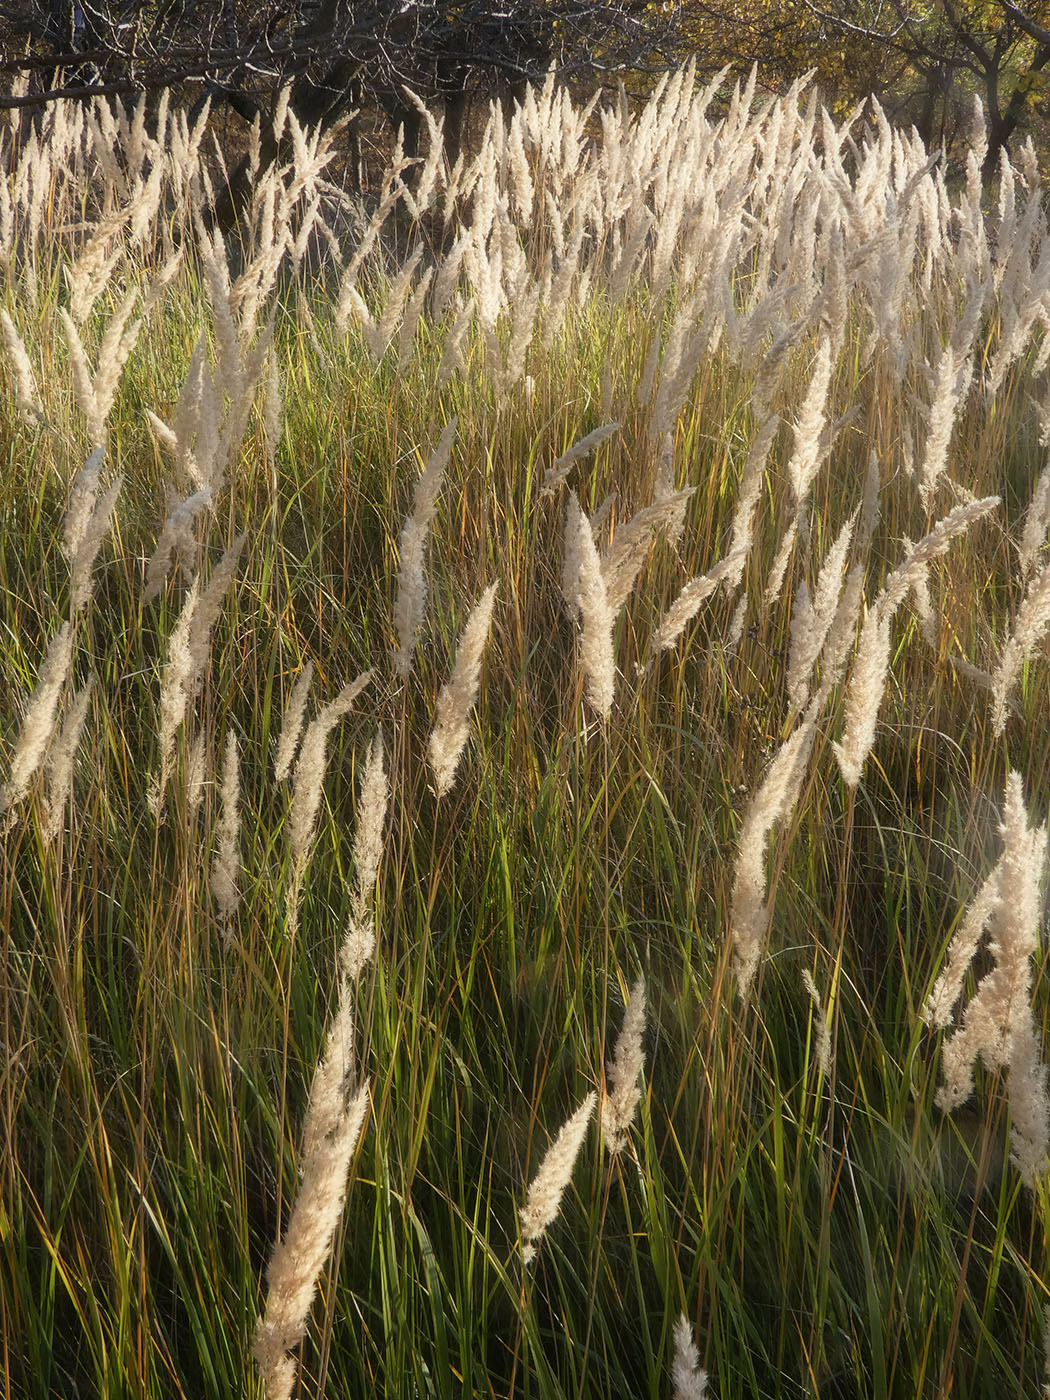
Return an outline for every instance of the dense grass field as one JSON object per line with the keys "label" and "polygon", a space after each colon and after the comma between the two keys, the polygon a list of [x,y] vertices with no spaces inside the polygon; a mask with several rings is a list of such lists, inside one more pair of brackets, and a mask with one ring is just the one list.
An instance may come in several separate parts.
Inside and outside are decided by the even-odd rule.
{"label": "dense grass field", "polygon": [[213,235],[207,213],[222,174],[211,138],[174,108],[50,107],[37,126],[10,112],[0,130],[0,1031],[0,1370],[8,1397],[357,1396],[698,1397],[749,1397],[1037,1397],[1048,1382],[1045,826],[1049,809],[1050,228],[1031,150],[983,189],[980,114],[963,171],[867,109],[836,125],[804,86],[776,100],[695,84],[691,70],[664,81],[644,106],[606,94],[582,108],[552,84],[492,119],[469,159],[448,170],[433,117],[425,161],[411,168],[394,148],[384,182],[361,204],[341,191],[328,145],[278,109],[281,165],[257,173],[239,234]]}

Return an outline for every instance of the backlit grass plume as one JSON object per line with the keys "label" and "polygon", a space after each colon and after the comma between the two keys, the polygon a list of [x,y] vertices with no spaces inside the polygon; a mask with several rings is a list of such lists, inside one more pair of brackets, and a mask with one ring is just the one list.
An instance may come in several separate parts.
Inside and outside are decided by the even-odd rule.
{"label": "backlit grass plume", "polygon": [[600,559],[590,523],[571,492],[567,506],[563,574],[563,591],[581,621],[579,647],[587,701],[603,721],[610,716],[614,696],[616,675],[613,642],[614,613],[610,606]]}
{"label": "backlit grass plume", "polygon": [[1011,1156],[1029,1186],[1045,1167],[1050,1138],[1050,1101],[1047,1096],[1047,1071],[1040,1058],[1038,1038],[1031,1007],[1032,958],[1038,952],[1040,912],[1039,889],[1046,858],[1048,831],[1045,825],[1029,829],[1020,774],[1011,771],[1007,780],[1002,823],[1003,853],[991,877],[984,883],[949,952],[949,965],[932,992],[925,1015],[934,1025],[944,1025],[960,993],[967,964],[973,959],[982,932],[987,928],[994,965],[982,978],[966,1007],[959,1027],[942,1045],[943,1084],[937,1096],[940,1106],[947,1112],[964,1102],[974,1090],[974,1066],[979,1057],[991,1070],[1006,1068],[1011,1120]]}
{"label": "backlit grass plume", "polygon": [[404,678],[411,672],[417,636],[425,615],[427,587],[425,565],[426,541],[436,509],[436,504],[457,431],[457,423],[454,417],[449,421],[414,490],[412,511],[403,524],[400,540],[400,559],[397,577],[397,596],[394,611],[394,622],[399,645],[394,655],[395,670]]}
{"label": "backlit grass plume", "polygon": [[45,760],[48,773],[47,814],[44,829],[45,840],[54,840],[62,830],[65,807],[72,791],[73,767],[75,754],[80,742],[87,716],[95,677],[89,676],[87,682],[76,694],[53,742],[49,748]]}
{"label": "backlit grass plume", "polygon": [[239,818],[239,751],[236,733],[232,730],[228,733],[223,763],[221,791],[221,815],[218,825],[218,843],[213,859],[210,881],[213,897],[227,934],[239,902],[238,882],[240,871],[238,848]]}
{"label": "backlit grass plume", "polygon": [[293,688],[283,716],[274,759],[274,777],[281,783],[289,774],[302,731],[314,666],[313,661],[309,659]]}
{"label": "backlit grass plume", "polygon": [[326,767],[326,746],[331,732],[352,707],[358,696],[371,680],[373,672],[369,670],[344,687],[333,701],[329,702],[306,728],[295,769],[289,819],[290,874],[287,896],[290,926],[295,927],[302,884],[317,823]]}
{"label": "backlit grass plume", "polygon": [[994,674],[992,704],[992,719],[996,736],[1001,735],[1005,726],[1008,695],[1024,663],[1050,624],[1050,564],[1046,564],[1030,581],[1025,598],[1018,611],[1010,636],[1003,649],[999,664]]}
{"label": "backlit grass plume", "polygon": [[547,1153],[529,1188],[525,1202],[519,1213],[524,1263],[528,1264],[535,1258],[537,1246],[548,1228],[557,1217],[564,1192],[568,1184],[598,1097],[593,1091],[562,1127]]}
{"label": "backlit grass plume", "polygon": [[158,818],[161,813],[166,782],[174,756],[175,739],[193,699],[201,687],[205,668],[209,660],[212,631],[218,619],[226,593],[232,584],[240,552],[247,535],[243,534],[236,538],[217,565],[207,585],[202,592],[199,576],[195,577],[169,641],[168,659],[162,675],[159,709],[159,729],[161,752],[160,773],[151,792],[151,805]]}
{"label": "backlit grass plume", "polygon": [[324,1052],[314,1074],[304,1129],[301,1186],[283,1239],[274,1250],[267,1272],[268,1286],[265,1309],[255,1331],[252,1351],[263,1377],[266,1400],[291,1400],[297,1370],[293,1352],[305,1335],[309,1310],[344,1207],[350,1167],[368,1108],[368,1084],[364,1081],[351,1093],[348,1086],[352,1062],[353,1019],[347,1001],[342,997],[327,1034]]}
{"label": "backlit grass plume", "polygon": [[622,1150],[641,1095],[639,1081],[644,1070],[644,1055],[642,1040],[645,1028],[646,999],[644,978],[639,977],[632,989],[625,1009],[622,1027],[608,1071],[608,1089],[602,1100],[601,1113],[602,1130],[610,1152],[614,1154]]}
{"label": "backlit grass plume", "polygon": [[450,790],[469,731],[469,715],[477,694],[482,657],[490,627],[494,601],[498,585],[494,583],[485,590],[471,614],[463,631],[451,677],[438,695],[436,718],[429,740],[428,751],[438,796],[443,796]]}
{"label": "backlit grass plume", "polygon": [[692,1329],[683,1314],[675,1325],[674,1334],[675,1351],[672,1367],[673,1400],[705,1400],[708,1394],[707,1383],[707,1374],[699,1365],[699,1357],[693,1338]]}
{"label": "backlit grass plume", "polygon": [[20,416],[29,423],[44,419],[44,413],[36,382],[36,376],[24,344],[6,309],[0,309],[0,327],[13,373],[16,396],[16,407]]}
{"label": "backlit grass plume", "polygon": [[52,639],[42,665],[37,686],[29,702],[27,713],[13,751],[8,782],[0,790],[0,812],[5,811],[25,796],[34,775],[41,766],[54,728],[57,705],[70,668],[72,655],[71,625],[66,621]]}
{"label": "backlit grass plume", "polygon": [[354,846],[355,879],[351,897],[350,913],[340,952],[340,961],[343,975],[351,985],[358,980],[375,947],[375,933],[372,906],[383,846],[383,837],[390,796],[389,778],[385,767],[382,731],[376,735],[370,748],[360,786]]}

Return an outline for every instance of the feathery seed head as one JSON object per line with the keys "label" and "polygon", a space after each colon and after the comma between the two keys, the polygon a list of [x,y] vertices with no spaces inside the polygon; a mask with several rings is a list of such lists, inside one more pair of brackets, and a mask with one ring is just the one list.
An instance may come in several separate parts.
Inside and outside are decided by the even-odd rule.
{"label": "feathery seed head", "polygon": [[639,977],[631,991],[625,1010],[623,1022],[612,1060],[608,1068],[609,1088],[602,1101],[601,1116],[602,1130],[611,1153],[616,1153],[623,1147],[641,1095],[638,1081],[644,1069],[644,1054],[642,1043],[645,1026],[646,999],[644,978]]}
{"label": "feathery seed head", "polygon": [[548,1228],[556,1218],[598,1096],[592,1091],[576,1112],[565,1122],[548,1151],[529,1188],[524,1205],[519,1212],[524,1263],[528,1264],[534,1259],[537,1246]]}
{"label": "feathery seed head", "polygon": [[429,739],[428,750],[438,796],[443,796],[450,790],[469,731],[469,715],[477,695],[482,657],[490,629],[493,606],[498,585],[494,583],[485,590],[470,616],[462,634],[452,674],[438,696],[435,723]]}

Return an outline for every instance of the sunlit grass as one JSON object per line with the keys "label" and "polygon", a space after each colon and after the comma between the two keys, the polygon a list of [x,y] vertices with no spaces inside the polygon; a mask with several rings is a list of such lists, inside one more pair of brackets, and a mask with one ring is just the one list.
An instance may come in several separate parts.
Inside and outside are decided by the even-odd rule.
{"label": "sunlit grass", "polygon": [[[0,1203],[0,1341],[12,1396],[262,1394],[250,1355],[270,1255],[298,1196],[307,1092],[339,994],[337,957],[350,910],[361,769],[381,728],[393,791],[375,903],[377,950],[355,990],[355,1074],[369,1080],[370,1109],[299,1367],[303,1395],[667,1396],[674,1324],[685,1313],[718,1397],[1032,1396],[1043,1377],[1047,1184],[1026,1191],[1010,1161],[1004,1077],[980,1070],[974,1099],[952,1117],[936,1108],[939,1038],[920,1018],[954,930],[998,855],[1003,779],[1018,770],[1033,822],[1050,802],[1045,647],[1035,649],[1014,692],[1005,740],[994,738],[987,692],[950,664],[958,657],[992,671],[1022,598],[1014,547],[1043,457],[1032,400],[1038,335],[989,403],[976,386],[955,421],[949,471],[972,495],[1004,498],[931,568],[932,646],[908,604],[894,624],[890,681],[859,787],[844,786],[830,744],[842,736],[842,683],[831,694],[788,822],[768,841],[772,920],[751,997],[739,999],[729,929],[738,844],[749,803],[793,725],[785,683],[793,601],[862,497],[871,452],[882,462],[880,516],[863,562],[866,600],[955,500],[947,490],[926,513],[908,475],[927,385],[917,361],[951,332],[950,276],[913,295],[914,355],[899,375],[856,286],[835,364],[828,421],[846,413],[808,499],[807,529],[774,605],[762,597],[793,500],[785,471],[823,322],[810,305],[773,397],[783,420],[760,491],[743,586],[750,603],[738,645],[728,639],[737,599],[717,589],[674,647],[647,664],[652,633],[685,582],[727,552],[745,461],[759,427],[754,372],[731,339],[703,353],[671,432],[677,481],[694,487],[679,540],[660,537],[615,628],[616,695],[608,724],[594,718],[561,585],[565,491],[593,513],[610,497],[616,527],[652,501],[661,451],[650,396],[637,392],[654,337],[667,334],[688,287],[651,288],[641,264],[630,297],[611,306],[600,283],[572,303],[548,350],[535,340],[514,383],[497,385],[478,324],[464,342],[465,367],[437,388],[449,326],[423,318],[400,369],[396,342],[377,364],[358,329],[334,330],[335,277],[284,274],[271,295],[282,415],[274,438],[261,387],[194,556],[148,606],[141,592],[174,472],[143,417],[147,407],[171,425],[198,333],[218,338],[196,250],[147,319],[108,420],[107,470],[125,473],[116,521],[95,565],[95,601],[77,620],[72,684],[97,677],[63,831],[46,844],[44,782],[11,813],[0,847],[3,1187]],[[58,323],[67,245],[39,236],[35,293],[12,278],[2,295],[33,359],[48,423],[17,421],[11,379],[0,380],[0,661],[7,686],[1,737],[10,753],[49,641],[67,614],[70,569],[59,545],[70,484],[89,450]],[[523,1264],[517,1213],[551,1140],[607,1072],[628,992],[642,973],[649,1007],[644,1092],[626,1151],[610,1157],[593,1124],[534,1264]],[[287,697],[312,660],[311,714],[370,666],[374,680],[330,735],[323,798],[296,918],[289,909],[291,785],[274,782],[273,757]],[[161,680],[191,572],[209,575],[240,530],[249,537],[214,631],[204,684],[177,739],[162,821],[149,810]],[[459,428],[427,548],[428,618],[406,681],[391,667],[399,533],[421,469],[453,415]],[[426,753],[436,703],[470,608],[495,580],[499,588],[469,740],[449,795],[436,798]],[[240,908],[225,929],[209,891],[223,746],[232,729],[241,748]],[[543,475],[568,446],[613,418],[622,428],[546,496]],[[199,809],[186,789],[192,737],[201,733],[209,760]],[[92,355],[120,295],[104,291],[83,335]],[[121,276],[147,281],[159,248],[130,249]],[[990,311],[975,356],[978,374],[998,344]],[[1045,1030],[1044,954],[1036,964],[1036,1023]],[[538,268],[550,251],[539,230],[521,243]],[[362,287],[380,301],[389,285],[372,265]]]}

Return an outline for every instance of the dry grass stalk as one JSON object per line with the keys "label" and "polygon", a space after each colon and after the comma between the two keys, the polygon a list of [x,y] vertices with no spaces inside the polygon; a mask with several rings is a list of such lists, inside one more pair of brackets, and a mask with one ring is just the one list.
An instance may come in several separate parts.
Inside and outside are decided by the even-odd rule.
{"label": "dry grass stalk", "polygon": [[111,280],[117,265],[124,256],[124,249],[120,239],[115,239],[115,230],[107,222],[93,234],[74,263],[64,270],[70,294],[69,305],[74,320],[81,325],[86,321],[96,301]]}
{"label": "dry grass stalk", "polygon": [[183,721],[188,705],[193,681],[193,663],[190,642],[191,631],[200,597],[200,577],[195,576],[169,641],[167,663],[162,680],[159,710],[159,734],[161,750],[161,771],[151,795],[151,805],[156,815],[161,813],[166,779],[174,754],[174,743],[176,734]]}
{"label": "dry grass stalk", "polygon": [[821,339],[814,361],[810,383],[794,428],[795,440],[793,454],[788,464],[787,474],[797,506],[801,506],[807,495],[823,456],[823,431],[826,420],[827,402],[833,368],[830,339],[826,336]]}
{"label": "dry grass stalk", "polygon": [[186,561],[197,552],[198,544],[194,534],[194,524],[198,515],[212,506],[213,494],[208,487],[195,492],[174,506],[166,516],[156,547],[147,564],[145,587],[142,600],[147,606],[161,591],[166,581],[173,557],[180,559],[186,568]]}
{"label": "dry grass stalk", "polygon": [[252,1352],[263,1376],[265,1400],[291,1400],[297,1365],[291,1353],[305,1335],[308,1313],[344,1206],[352,1158],[360,1136],[368,1106],[368,1082],[362,1083],[346,1103],[347,1066],[350,1062],[352,1025],[348,1008],[341,1002],[329,1032],[325,1053],[315,1073],[304,1135],[302,1183],[283,1241],[275,1248],[267,1273],[268,1287],[265,1311],[255,1330]]}
{"label": "dry grass stalk", "polygon": [[244,394],[246,390],[240,351],[240,334],[231,299],[232,291],[227,260],[221,234],[216,230],[210,236],[206,233],[199,239],[199,252],[205,275],[205,283],[211,309],[217,355],[217,367],[220,386],[231,402],[237,402]]}
{"label": "dry grass stalk", "polygon": [[730,936],[733,944],[739,994],[742,1000],[748,999],[761,956],[772,912],[771,904],[767,900],[766,855],[769,834],[774,827],[785,825],[797,803],[805,770],[816,733],[816,718],[823,701],[819,694],[808,708],[800,723],[780,748],[767,774],[751,802],[742,826],[735,865],[730,914]]}
{"label": "dry grass stalk", "polygon": [[821,997],[809,969],[804,968],[801,975],[804,986],[814,1006],[814,1021],[817,1029],[816,1050],[817,1063],[821,1074],[826,1078],[830,1074],[831,1060],[831,1034],[823,1010]]}
{"label": "dry grass stalk", "polygon": [[[416,248],[405,265],[396,273],[391,282],[385,308],[376,322],[369,316],[362,323],[362,330],[368,349],[377,362],[383,358],[401,321],[411,290],[413,277],[423,254],[422,248]],[[430,269],[423,280],[429,285]]]}
{"label": "dry grass stalk", "polygon": [[465,374],[468,370],[463,348],[472,324],[475,310],[475,302],[473,298],[462,300],[457,292],[453,298],[453,306],[456,314],[452,326],[447,335],[438,374],[437,383],[438,390],[444,388],[456,373]]}
{"label": "dry grass stalk", "polygon": [[374,671],[370,669],[342,687],[334,699],[323,708],[319,717],[331,728],[351,710],[357,698],[374,677]]}
{"label": "dry grass stalk", "polygon": [[1018,611],[1011,634],[1003,649],[998,666],[994,674],[994,686],[992,698],[992,716],[994,732],[997,737],[1001,735],[1005,726],[1008,693],[1012,687],[1022,667],[1050,623],[1050,564],[1046,564],[1030,582],[1026,596]]}
{"label": "dry grass stalk", "polygon": [[133,289],[126,296],[108,323],[98,349],[98,368],[93,380],[93,394],[103,425],[111,410],[122,371],[137,342],[141,327],[141,320],[129,321],[138,298],[138,289]]}
{"label": "dry grass stalk", "polygon": [[570,619],[577,623],[580,618],[578,598],[578,581],[581,561],[580,548],[579,518],[582,513],[578,499],[571,491],[566,498],[563,526],[563,541],[562,564],[560,576],[560,590]]}
{"label": "dry grass stalk", "polygon": [[31,781],[43,762],[54,728],[58,700],[70,669],[72,654],[72,636],[70,623],[66,622],[50,642],[41,669],[38,683],[29,703],[26,716],[12,754],[10,779],[0,790],[0,812],[5,811],[25,796]]}
{"label": "dry grass stalk", "polygon": [[189,705],[200,687],[210,648],[211,633],[220,613],[224,597],[231,584],[246,535],[242,534],[224,554],[206,588],[201,593],[199,576],[195,577],[170,641],[168,659],[162,680],[159,713],[159,733],[161,749],[160,774],[152,790],[151,803],[157,817],[161,812],[165,787],[174,754],[175,737],[184,720]]}
{"label": "dry grass stalk", "polygon": [[1043,467],[1037,480],[1025,517],[1019,554],[1023,581],[1027,580],[1040,551],[1046,544],[1048,527],[1050,527],[1050,463]]}
{"label": "dry grass stalk", "polygon": [[687,488],[668,495],[639,511],[629,520],[618,526],[607,548],[601,555],[602,576],[609,608],[615,616],[627,600],[649,553],[653,540],[663,530],[672,538],[680,531],[684,512],[696,488]]}
{"label": "dry grass stalk", "polygon": [[469,731],[469,715],[477,695],[482,657],[490,628],[493,606],[498,585],[494,583],[487,588],[472,612],[462,633],[452,674],[438,695],[435,722],[429,739],[428,750],[438,796],[443,796],[450,790]]}
{"label": "dry grass stalk", "polygon": [[706,1371],[700,1368],[698,1352],[693,1339],[692,1329],[684,1315],[679,1318],[674,1330],[675,1352],[672,1368],[673,1400],[704,1400],[708,1393],[707,1388],[708,1377]]}
{"label": "dry grass stalk", "polygon": [[734,515],[730,545],[726,557],[735,560],[734,568],[727,576],[727,585],[731,590],[740,583],[752,543],[754,511],[760,497],[766,466],[780,423],[779,416],[771,415],[761,423],[749,453],[742,475]]}
{"label": "dry grass stalk", "polygon": [[548,1151],[528,1190],[525,1202],[519,1213],[523,1248],[522,1253],[523,1263],[528,1264],[535,1258],[536,1248],[547,1229],[557,1217],[564,1192],[568,1184],[596,1102],[597,1095],[591,1091],[576,1112],[565,1122]]}
{"label": "dry grass stalk", "polygon": [[890,615],[877,603],[869,611],[864,621],[846,695],[843,740],[832,745],[843,779],[850,788],[857,788],[863,767],[874,741],[879,709],[889,669],[891,637]]}
{"label": "dry grass stalk", "polygon": [[81,550],[87,537],[96,505],[100,474],[105,460],[105,448],[97,447],[90,455],[82,468],[74,479],[70,494],[70,500],[63,522],[63,552],[72,564]]}
{"label": "dry grass stalk", "polygon": [[591,706],[604,721],[611,713],[615,687],[615,661],[613,647],[613,631],[615,616],[609,605],[599,557],[591,527],[574,496],[570,496],[567,509],[565,555],[563,582],[566,597],[581,619],[580,655],[586,682],[586,695]]}
{"label": "dry grass stalk", "polygon": [[[912,581],[910,591],[910,601],[924,642],[934,651],[938,650],[938,638],[937,617],[930,592],[928,570],[922,569],[916,573]],[[904,535],[903,543],[906,550],[910,550],[914,547],[908,537]]]}
{"label": "dry grass stalk", "polygon": [[17,412],[26,422],[43,421],[45,416],[36,383],[36,378],[25,346],[6,310],[0,310],[0,327],[14,374],[15,399]]}
{"label": "dry grass stalk", "polygon": [[326,748],[328,736],[337,723],[349,710],[372,676],[372,670],[364,673],[342,689],[335,699],[323,708],[315,719],[307,726],[295,771],[289,823],[292,868],[287,900],[290,922],[294,926],[303,876],[316,826],[326,767]]}
{"label": "dry grass stalk", "polygon": [[956,1002],[962,996],[963,982],[977,952],[981,937],[1001,899],[1002,871],[1002,856],[977,893],[948,949],[948,962],[935,983],[923,1012],[923,1020],[941,1031],[951,1021]]}
{"label": "dry grass stalk", "polygon": [[219,411],[218,396],[212,375],[206,364],[207,343],[203,333],[195,343],[188,368],[176,403],[172,427],[168,427],[152,410],[146,409],[146,415],[160,443],[172,458],[178,471],[198,490],[213,488],[214,464],[219,448]]}
{"label": "dry grass stalk", "polygon": [[933,389],[931,402],[927,415],[927,433],[921,466],[918,473],[918,485],[923,504],[928,509],[931,505],[938,481],[947,467],[949,443],[958,412],[970,383],[971,363],[969,354],[959,354],[950,343],[943,350],[936,369],[931,375]]}
{"label": "dry grass stalk", "polygon": [[127,322],[138,294],[131,292],[109,322],[100,347],[98,372],[92,375],[88,359],[75,324],[65,308],[60,308],[59,314],[69,349],[75,395],[87,422],[88,432],[93,448],[105,445],[106,435],[105,423],[113,404],[121,372],[136,343],[141,324],[137,319],[128,326]]}
{"label": "dry grass stalk", "polygon": [[639,977],[632,988],[625,1010],[622,1027],[608,1071],[609,1088],[602,1101],[601,1114],[602,1132],[610,1152],[616,1154],[625,1145],[627,1132],[633,1119],[642,1093],[638,1082],[644,1070],[644,1055],[642,1040],[645,1028],[646,1004],[644,977]]}
{"label": "dry grass stalk", "polygon": [[280,442],[283,419],[283,399],[279,364],[276,356],[272,356],[269,361],[263,412],[263,419],[267,451],[271,462]]}
{"label": "dry grass stalk", "polygon": [[903,563],[888,576],[864,622],[846,697],[844,734],[841,743],[832,745],[845,783],[853,789],[858,785],[863,766],[874,741],[877,719],[889,669],[891,645],[891,622],[897,608],[911,591],[921,587],[930,561],[946,552],[952,540],[999,504],[1000,497],[989,497],[965,503],[955,508],[909,551]]}
{"label": "dry grass stalk", "polygon": [[196,735],[190,747],[187,759],[185,784],[186,804],[189,820],[193,821],[203,799],[207,763],[205,731],[201,729]]}
{"label": "dry grass stalk", "polygon": [[739,645],[742,638],[749,605],[748,595],[745,589],[741,594],[737,602],[730,620],[723,646],[723,651],[727,657],[731,656]]}
{"label": "dry grass stalk", "polygon": [[799,518],[797,514],[791,521],[784,533],[773,561],[771,565],[763,592],[763,608],[766,612],[773,607],[779,598],[793,548],[799,533]]}
{"label": "dry grass stalk", "polygon": [[793,711],[800,712],[805,707],[809,678],[835,617],[842,586],[842,572],[857,518],[855,511],[842,528],[826,557],[820,571],[812,600],[804,581],[800,582],[792,612],[787,680],[789,698]]}
{"label": "dry grass stalk", "polygon": [[274,761],[274,774],[276,782],[281,782],[288,776],[302,730],[309,690],[314,670],[314,662],[310,659],[295,684],[283,716]]}
{"label": "dry grass stalk", "polygon": [[73,761],[86,721],[94,679],[93,675],[77,693],[63,722],[54,745],[47,754],[46,761],[49,777],[44,837],[47,842],[53,841],[63,829],[64,810],[72,789]]}
{"label": "dry grass stalk", "polygon": [[600,425],[575,443],[557,459],[545,475],[540,495],[552,495],[565,479],[574,464],[594,451],[618,431],[621,425],[618,420]]}
{"label": "dry grass stalk", "polygon": [[910,550],[902,564],[887,577],[878,601],[891,616],[913,587],[916,579],[925,569],[929,562],[945,553],[956,536],[965,532],[971,524],[987,515],[1001,503],[1001,497],[993,496],[975,500],[971,499],[954,508],[944,517]]}
{"label": "dry grass stalk", "polygon": [[376,735],[371,746],[362,779],[359,803],[359,811],[354,844],[354,860],[356,875],[356,900],[361,907],[371,901],[375,888],[383,845],[383,834],[389,797],[389,782],[384,763],[384,749],[381,729]]}
{"label": "dry grass stalk", "polygon": [[[114,510],[123,484],[123,476],[118,474],[97,503],[94,494],[98,473],[95,469],[88,487],[69,509],[65,543],[71,558],[70,608],[72,616],[90,601],[93,591],[91,571],[101,545],[110,527]],[[86,519],[82,519],[83,507],[89,503],[90,507],[86,513]],[[77,517],[75,523],[70,523],[75,511]],[[74,498],[78,494],[74,486]]]}
{"label": "dry grass stalk", "polygon": [[212,894],[227,933],[239,903],[238,881],[240,872],[240,862],[238,852],[239,814],[239,782],[238,745],[235,733],[231,730],[228,734],[224,757],[221,793],[222,811],[218,829],[218,847],[213,861],[210,880]]}
{"label": "dry grass stalk", "polygon": [[868,469],[866,474],[856,541],[860,558],[867,555],[880,515],[881,463],[876,453],[873,449],[869,454]]}
{"label": "dry grass stalk", "polygon": [[991,1070],[1007,1069],[1012,1128],[1010,1153],[1028,1186],[1044,1168],[1050,1139],[1050,1105],[1046,1090],[1047,1069],[1039,1061],[1038,1040],[1031,1012],[1032,956],[1038,951],[1040,909],[1039,888],[1046,857],[1048,833],[1046,825],[1028,829],[1020,774],[1011,771],[1006,782],[1002,831],[1004,851],[991,876],[985,881],[949,953],[949,965],[935,987],[925,1011],[928,1021],[945,1024],[982,931],[987,930],[995,966],[983,977],[964,1012],[961,1025],[942,1048],[943,1084],[937,1095],[940,1107],[948,1112],[966,1100],[974,1089],[973,1070],[979,1056]]}
{"label": "dry grass stalk", "polygon": [[835,614],[821,653],[821,683],[813,700],[822,705],[839,681],[845,669],[850,651],[856,636],[856,626],[863,602],[864,564],[860,563],[852,568],[846,578]]}
{"label": "dry grass stalk", "polygon": [[375,948],[374,921],[371,908],[383,846],[383,833],[389,801],[389,782],[384,763],[382,734],[379,730],[372,744],[361,783],[354,848],[355,880],[348,922],[340,951],[340,961],[343,974],[349,984],[355,984]]}
{"label": "dry grass stalk", "polygon": [[650,641],[649,652],[651,658],[657,651],[669,649],[675,645],[687,625],[695,617],[703,603],[714,591],[720,583],[729,579],[736,573],[739,559],[730,553],[706,574],[689,580],[683,587],[678,596],[664,614]]}
{"label": "dry grass stalk", "polygon": [[332,726],[324,717],[317,717],[307,726],[295,771],[290,824],[290,847],[294,869],[303,866],[316,824],[317,813],[320,803],[326,766],[326,744]]}
{"label": "dry grass stalk", "polygon": [[457,430],[457,421],[453,417],[446,426],[436,447],[415,487],[412,511],[403,524],[400,540],[400,559],[397,577],[397,596],[394,612],[394,622],[399,644],[394,656],[395,669],[405,679],[411,672],[416,641],[425,614],[426,598],[425,552],[427,537],[436,509],[436,504]]}

